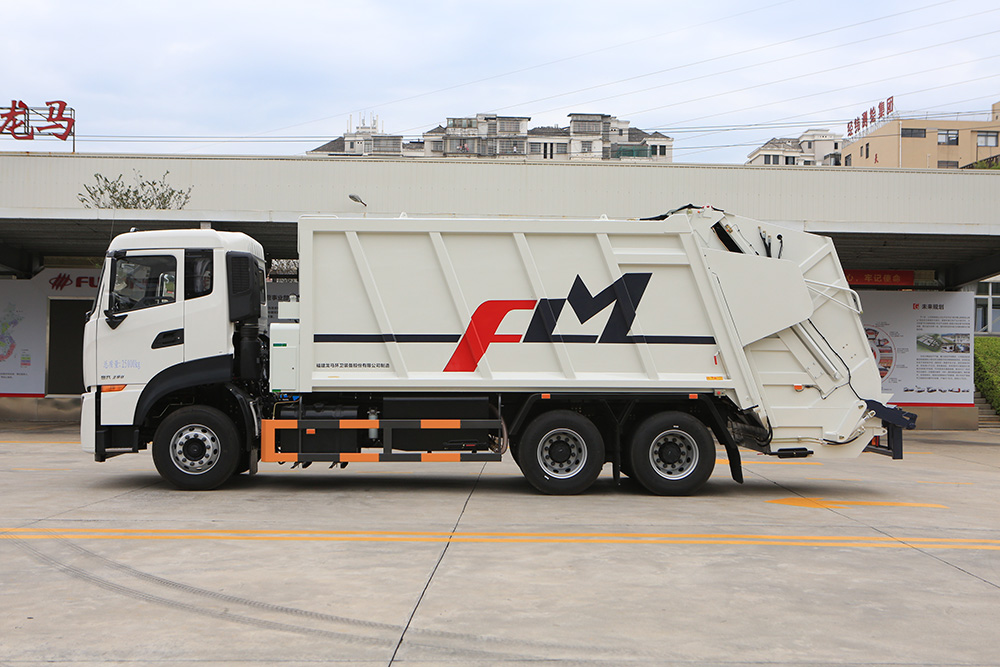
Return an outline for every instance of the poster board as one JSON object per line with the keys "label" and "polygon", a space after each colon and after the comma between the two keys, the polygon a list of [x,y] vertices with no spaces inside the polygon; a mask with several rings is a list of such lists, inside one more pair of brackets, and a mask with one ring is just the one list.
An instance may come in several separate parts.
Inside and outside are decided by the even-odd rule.
{"label": "poster board", "polygon": [[98,269],[61,269],[52,268],[44,270],[29,280],[0,280],[0,396],[19,396],[38,397],[45,396],[48,312],[48,299],[92,297],[96,294],[100,273]]}
{"label": "poster board", "polygon": [[970,406],[974,404],[973,352],[974,338],[974,295],[970,292],[920,292],[860,291],[863,307],[862,321],[882,378],[882,391],[893,394],[891,404],[905,406]]}

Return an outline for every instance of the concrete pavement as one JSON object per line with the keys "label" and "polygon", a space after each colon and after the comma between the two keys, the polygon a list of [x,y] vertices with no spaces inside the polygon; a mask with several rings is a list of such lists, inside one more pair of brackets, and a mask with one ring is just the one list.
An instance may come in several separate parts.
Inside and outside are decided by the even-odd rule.
{"label": "concrete pavement", "polygon": [[688,498],[650,497],[626,479],[616,488],[608,469],[589,494],[573,497],[545,497],[532,491],[512,462],[481,464],[351,464],[346,470],[263,465],[258,477],[236,479],[216,492],[175,492],[158,478],[147,451],[98,464],[80,450],[74,426],[2,423],[0,432],[0,664],[148,665],[203,664],[511,665],[562,662],[567,664],[828,665],[1000,665],[1000,431],[906,433],[903,461],[867,454],[854,461],[777,460],[744,452],[745,485],[733,483],[723,460],[700,495]]}

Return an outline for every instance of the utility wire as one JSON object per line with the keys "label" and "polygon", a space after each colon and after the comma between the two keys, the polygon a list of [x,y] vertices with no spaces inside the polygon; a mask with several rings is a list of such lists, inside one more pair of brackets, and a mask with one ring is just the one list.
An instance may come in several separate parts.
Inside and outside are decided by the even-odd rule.
{"label": "utility wire", "polygon": [[[497,108],[496,111],[501,111],[627,82],[744,55],[817,37],[910,13],[952,2],[953,0],[944,1],[848,25],[761,46],[734,52],[651,72],[544,97],[529,101]],[[569,106],[580,106],[640,93],[678,84],[701,80],[712,77],[808,56],[865,42],[901,34],[1000,10],[1000,7],[959,17],[955,17],[880,35],[870,37],[843,44],[838,44],[807,52],[787,56],[759,63],[753,63],[730,69],[698,76],[680,81],[667,83],[591,100]],[[547,113],[564,109],[569,107],[563,106],[538,113]]]}
{"label": "utility wire", "polygon": [[[737,18],[790,3],[795,0],[782,0],[762,7],[757,7],[700,23],[637,39],[521,68],[413,95],[349,111],[342,112],[307,121],[297,123],[272,130],[264,131],[256,134],[268,134],[344,116],[354,113],[360,113],[429,96],[534,70],[627,46],[652,39],[657,39]],[[946,0],[939,5],[956,0]]]}

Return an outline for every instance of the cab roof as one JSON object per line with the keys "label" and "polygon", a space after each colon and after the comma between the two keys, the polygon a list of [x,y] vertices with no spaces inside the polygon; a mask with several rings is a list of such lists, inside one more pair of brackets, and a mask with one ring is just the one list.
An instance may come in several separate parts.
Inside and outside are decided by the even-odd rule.
{"label": "cab roof", "polygon": [[218,248],[235,251],[249,252],[260,258],[264,257],[262,245],[252,238],[240,232],[219,231],[211,229],[174,229],[170,230],[137,231],[121,234],[114,238],[109,246],[108,251],[124,250],[191,249]]}

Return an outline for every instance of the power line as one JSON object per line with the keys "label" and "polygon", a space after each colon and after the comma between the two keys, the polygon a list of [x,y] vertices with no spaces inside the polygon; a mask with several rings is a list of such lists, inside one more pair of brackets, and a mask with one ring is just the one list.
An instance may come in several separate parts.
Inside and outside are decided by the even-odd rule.
{"label": "power line", "polygon": [[[555,94],[529,101],[497,108],[498,111],[524,106],[556,98],[671,72],[768,49],[849,29],[952,2],[953,0],[944,1],[856,23],[764,45],[651,72],[624,78],[571,91]],[[751,64],[714,73],[595,99],[570,106],[578,106],[639,93],[679,84],[807,56],[826,51],[929,27],[990,12],[1000,11],[1000,7],[960,17],[956,17],[894,32],[827,47],[804,53],[787,56],[760,63]],[[539,113],[547,113],[564,109],[569,107],[563,106],[544,111]]]}
{"label": "power line", "polygon": [[[740,12],[697,24],[601,48],[489,76],[385,102],[294,124],[259,133],[266,134],[324,121],[354,113],[358,113],[408,101],[506,77],[615,49],[646,41],[665,37],[690,30],[695,30],[706,26],[791,3],[795,0],[781,0],[774,3]],[[956,0],[944,0],[941,4]],[[409,128],[405,131],[420,128]]]}

